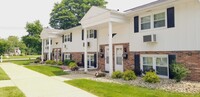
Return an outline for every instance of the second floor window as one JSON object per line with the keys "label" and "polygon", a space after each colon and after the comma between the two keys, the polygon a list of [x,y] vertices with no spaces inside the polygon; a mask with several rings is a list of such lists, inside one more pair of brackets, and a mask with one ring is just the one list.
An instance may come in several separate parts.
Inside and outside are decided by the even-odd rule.
{"label": "second floor window", "polygon": [[141,20],[141,30],[144,30],[152,28],[151,27],[151,16],[144,16],[146,17],[142,17]]}
{"label": "second floor window", "polygon": [[94,38],[94,30],[88,30],[87,33],[87,38]]}
{"label": "second floor window", "polygon": [[65,42],[70,42],[70,35],[66,35],[64,36]]}
{"label": "second floor window", "polygon": [[154,28],[163,27],[165,26],[165,12],[157,14],[154,15]]}

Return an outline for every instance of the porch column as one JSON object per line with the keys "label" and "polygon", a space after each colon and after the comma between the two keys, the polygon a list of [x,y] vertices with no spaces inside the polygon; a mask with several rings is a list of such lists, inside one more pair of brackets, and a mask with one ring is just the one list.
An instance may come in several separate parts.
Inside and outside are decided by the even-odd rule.
{"label": "porch column", "polygon": [[108,22],[109,30],[109,75],[111,76],[113,72],[113,54],[112,41],[112,22]]}
{"label": "porch column", "polygon": [[87,56],[87,30],[88,29],[84,28],[84,45],[85,43],[84,50],[84,72],[87,72],[88,70],[88,69],[87,66],[88,68],[87,63],[88,65],[87,59],[88,61]]}
{"label": "porch column", "polygon": [[42,50],[41,54],[42,52],[41,60],[43,63],[44,59],[44,39],[42,39]]}
{"label": "porch column", "polygon": [[51,38],[49,36],[49,47],[48,56],[48,60],[51,60]]}

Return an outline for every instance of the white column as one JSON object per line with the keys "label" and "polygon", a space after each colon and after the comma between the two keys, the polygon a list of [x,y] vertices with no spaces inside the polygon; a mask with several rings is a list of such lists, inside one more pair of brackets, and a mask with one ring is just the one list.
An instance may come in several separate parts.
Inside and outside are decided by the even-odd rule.
{"label": "white column", "polygon": [[112,22],[110,22],[108,23],[109,29],[109,75],[111,76],[113,72],[113,54],[112,41]]}
{"label": "white column", "polygon": [[87,30],[88,29],[84,28],[84,45],[85,43],[84,50],[84,71],[87,72],[88,70],[88,69],[87,66],[88,68],[87,63],[88,65],[87,59],[88,61],[87,56]]}
{"label": "white column", "polygon": [[48,60],[51,60],[51,38],[49,36],[49,49],[48,56]]}
{"label": "white column", "polygon": [[42,39],[42,50],[41,54],[42,52],[41,56],[41,60],[43,63],[44,59],[44,39]]}
{"label": "white column", "polygon": [[1,54],[0,58],[1,56],[0,60],[0,64],[1,63],[3,62],[3,56]]}

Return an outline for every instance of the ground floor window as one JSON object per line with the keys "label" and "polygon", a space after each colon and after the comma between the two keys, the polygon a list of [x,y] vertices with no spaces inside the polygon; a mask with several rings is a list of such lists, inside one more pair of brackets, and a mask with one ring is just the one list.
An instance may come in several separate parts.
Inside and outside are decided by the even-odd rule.
{"label": "ground floor window", "polygon": [[168,55],[141,55],[141,67],[142,71],[150,71],[148,70],[154,69],[158,76],[159,75],[161,77],[163,77],[168,78],[169,76],[169,68]]}
{"label": "ground floor window", "polygon": [[70,54],[65,54],[65,59],[70,60]]}

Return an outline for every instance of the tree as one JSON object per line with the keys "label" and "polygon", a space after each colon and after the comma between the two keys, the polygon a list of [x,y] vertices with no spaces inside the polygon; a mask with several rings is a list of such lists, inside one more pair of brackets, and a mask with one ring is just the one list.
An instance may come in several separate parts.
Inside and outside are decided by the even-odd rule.
{"label": "tree", "polygon": [[66,29],[80,25],[79,22],[90,8],[93,6],[106,7],[104,6],[108,3],[104,0],[62,0],[62,2],[61,3],[57,3],[55,4],[53,9],[50,15],[51,16],[50,19],[50,25],[52,28],[59,29]]}
{"label": "tree", "polygon": [[43,28],[39,20],[36,20],[38,21],[34,21],[33,23],[27,23],[25,28],[28,33],[28,35],[22,37],[23,43],[25,43],[27,48],[28,54],[40,54],[41,52],[41,44],[40,33],[42,32]]}
{"label": "tree", "polygon": [[6,40],[0,39],[0,57],[2,55],[7,51],[8,47],[8,42],[7,44]]}

